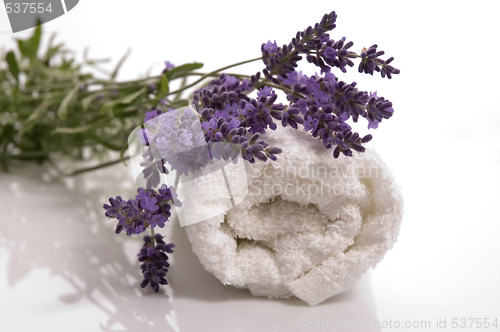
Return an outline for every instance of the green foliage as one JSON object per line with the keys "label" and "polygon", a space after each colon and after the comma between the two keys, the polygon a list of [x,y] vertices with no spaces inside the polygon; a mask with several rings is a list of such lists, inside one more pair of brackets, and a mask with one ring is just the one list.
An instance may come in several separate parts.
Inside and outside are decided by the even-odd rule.
{"label": "green foliage", "polygon": [[[109,150],[125,150],[130,129],[141,124],[144,117],[144,112],[152,104],[146,92],[150,84],[157,82],[159,78],[150,78],[130,84],[116,82],[114,78],[126,57],[122,58],[108,80],[97,79],[91,74],[83,74],[83,68],[94,64],[99,61],[87,61],[78,65],[61,43],[53,47],[51,39],[45,53],[40,55],[41,26],[37,26],[32,36],[25,40],[17,40],[17,48],[0,55],[0,165],[6,170],[12,160],[34,160],[41,163],[47,160],[55,153],[78,159],[84,159],[84,151],[89,151],[91,156],[106,157]],[[119,106],[117,112],[100,112],[107,107],[111,111],[114,106]]]}
{"label": "green foliage", "polygon": [[19,77],[19,68],[15,54],[11,51],[7,53],[6,57],[6,61],[9,67],[9,70],[13,77],[16,81],[16,86],[18,85]]}
{"label": "green foliage", "polygon": [[[122,57],[107,79],[98,79],[92,74],[84,73],[84,68],[100,69],[98,64],[106,60],[86,60],[77,64],[63,44],[53,45],[54,35],[50,38],[45,53],[40,52],[42,29],[40,25],[35,28],[32,36],[24,40],[17,40],[17,48],[0,55],[0,165],[6,171],[13,160],[45,162],[55,154],[64,155],[76,159],[83,159],[87,155],[109,159],[109,151],[118,151],[123,155],[127,147],[128,136],[133,129],[141,124],[147,111],[162,99],[165,107],[177,108],[189,105],[188,100],[180,97],[185,89],[187,76],[201,76],[193,71],[201,68],[204,64],[198,63],[185,64],[166,71],[159,76],[119,83],[115,79],[129,52]],[[172,94],[169,84],[178,78],[182,78],[181,88],[173,93],[174,97],[171,101],[166,98]],[[159,87],[154,93],[151,86]],[[101,165],[110,165],[109,160]]]}

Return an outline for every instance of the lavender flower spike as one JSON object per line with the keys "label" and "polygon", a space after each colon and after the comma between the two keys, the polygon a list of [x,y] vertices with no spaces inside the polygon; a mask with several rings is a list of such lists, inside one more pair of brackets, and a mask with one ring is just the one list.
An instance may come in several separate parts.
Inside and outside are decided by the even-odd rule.
{"label": "lavender flower spike", "polygon": [[160,285],[165,285],[169,283],[165,277],[168,271],[169,266],[167,253],[173,253],[174,243],[166,244],[163,240],[163,236],[159,234],[155,234],[154,239],[148,235],[143,238],[144,243],[138,255],[137,254],[139,262],[142,262],[141,267],[144,280],[140,284],[143,289],[149,284],[154,291],[158,293]]}

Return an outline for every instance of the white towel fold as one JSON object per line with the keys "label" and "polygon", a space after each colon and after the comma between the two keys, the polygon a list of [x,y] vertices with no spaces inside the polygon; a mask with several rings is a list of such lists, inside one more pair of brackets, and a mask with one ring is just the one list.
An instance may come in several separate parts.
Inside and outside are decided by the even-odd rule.
{"label": "white towel fold", "polygon": [[341,156],[337,159],[333,158],[331,149],[325,149],[319,140],[300,130],[278,128],[262,137],[273,146],[278,146],[283,149],[277,161],[246,163],[248,195],[241,203],[226,213],[186,227],[187,233],[193,249],[205,268],[226,284],[249,289],[253,295],[280,298],[298,297],[310,305],[315,305],[351,287],[370,267],[374,267],[392,247],[396,239],[402,218],[403,201],[400,191],[387,167],[376,153],[370,150],[352,157]]}

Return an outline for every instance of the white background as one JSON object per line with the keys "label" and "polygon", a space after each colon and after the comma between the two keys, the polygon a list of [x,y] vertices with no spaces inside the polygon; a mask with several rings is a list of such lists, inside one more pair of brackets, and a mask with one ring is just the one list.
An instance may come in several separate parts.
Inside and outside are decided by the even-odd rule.
{"label": "white background", "polygon": [[[197,262],[182,228],[172,225],[164,229],[177,245],[166,295],[138,292],[135,253],[141,241],[113,235],[113,228],[103,215],[101,206],[109,195],[130,195],[135,190],[124,166],[80,177],[72,184],[49,178],[43,169],[28,166],[0,176],[0,328],[4,332],[24,331],[301,331],[299,320],[314,321],[377,319],[385,328],[346,329],[393,331],[388,322],[432,322],[427,331],[463,330],[496,331],[500,328],[478,328],[452,329],[452,318],[500,319],[500,221],[498,217],[500,149],[500,108],[497,101],[499,69],[497,36],[499,29],[496,1],[459,2],[455,1],[323,1],[295,2],[273,1],[232,2],[210,1],[112,1],[82,0],[71,12],[44,25],[44,41],[53,31],[79,58],[87,45],[92,58],[112,58],[113,64],[130,48],[132,52],[118,79],[131,79],[161,72],[165,59],[177,65],[191,61],[205,62],[204,72],[259,56],[261,44],[271,38],[281,44],[289,42],[296,32],[320,20],[323,14],[334,10],[338,13],[337,27],[330,35],[335,39],[345,36],[353,42],[355,52],[376,43],[402,72],[391,80],[359,74],[355,67],[339,79],[358,82],[359,89],[377,92],[393,102],[395,115],[374,131],[373,146],[393,171],[402,188],[405,201],[405,213],[398,241],[382,262],[359,281],[354,288],[316,307],[308,307],[300,302],[251,297],[247,291],[225,288]],[[0,46],[6,50],[13,46],[12,38],[30,36],[30,30],[12,35],[5,10],[0,9]],[[252,74],[262,68],[262,63],[254,63],[231,71]],[[436,322],[445,320],[447,328],[436,328]]]}

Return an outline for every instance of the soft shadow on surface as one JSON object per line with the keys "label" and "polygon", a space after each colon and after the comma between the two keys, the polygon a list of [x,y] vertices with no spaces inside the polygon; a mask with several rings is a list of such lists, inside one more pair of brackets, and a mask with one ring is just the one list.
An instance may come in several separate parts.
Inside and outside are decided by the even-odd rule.
{"label": "soft shadow on surface", "polygon": [[[54,179],[41,167],[29,166],[1,175],[0,181],[3,215],[0,222],[0,249],[6,249],[9,257],[7,267],[8,286],[14,289],[21,286],[20,281],[26,278],[31,271],[40,268],[50,268],[51,277],[61,277],[74,290],[65,294],[54,294],[62,304],[73,307],[89,301],[108,316],[106,323],[96,322],[96,330],[109,331],[157,331],[178,331],[173,308],[171,287],[166,287],[159,293],[154,293],[150,288],[140,289],[141,275],[136,255],[142,244],[142,236],[127,238],[124,234],[116,235],[114,231],[114,222],[106,220],[102,207],[106,196],[120,188],[117,184],[123,173],[121,169],[83,175],[65,183],[60,179]],[[121,188],[122,193],[126,197],[125,192],[135,193],[135,188]],[[12,303],[12,310],[23,310],[16,307],[17,303]],[[38,281],[43,288],[43,280]]]}
{"label": "soft shadow on surface", "polygon": [[[248,290],[224,285],[203,267],[193,252],[185,231],[174,218],[161,232],[169,242],[176,243],[168,277],[170,285],[159,293],[139,288],[141,277],[136,255],[142,244],[142,236],[130,237],[114,234],[115,221],[108,221],[103,214],[102,204],[111,196],[132,197],[136,192],[135,185],[127,179],[127,170],[122,167],[84,175],[66,183],[57,179],[49,180],[40,168],[31,167],[17,170],[0,178],[0,198],[5,217],[0,220],[0,248],[8,252],[8,284],[0,287],[15,289],[23,285],[22,280],[29,278],[29,273],[39,268],[49,268],[53,276],[63,278],[73,291],[54,293],[52,298],[68,308],[82,312],[89,303],[105,315],[105,320],[96,321],[96,331],[218,331],[305,331],[317,329],[315,324],[329,324],[328,330],[334,330],[333,324],[340,324],[347,320],[351,324],[350,331],[381,331],[376,327],[359,323],[376,317],[368,273],[349,290],[313,307],[297,299],[286,300],[252,296]],[[22,310],[22,300],[12,304],[12,310]],[[43,280],[37,282],[43,288]],[[59,316],[64,319],[64,312]]]}

